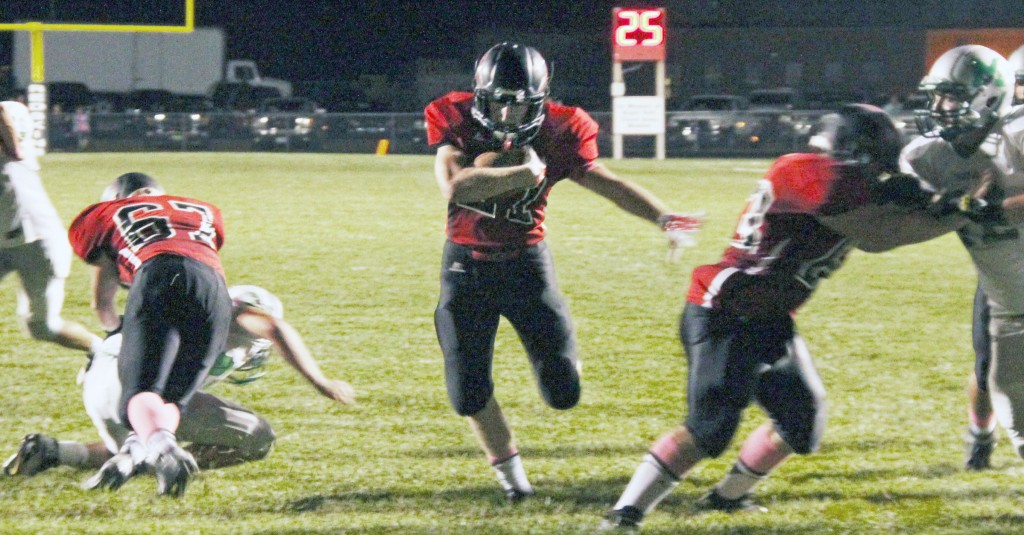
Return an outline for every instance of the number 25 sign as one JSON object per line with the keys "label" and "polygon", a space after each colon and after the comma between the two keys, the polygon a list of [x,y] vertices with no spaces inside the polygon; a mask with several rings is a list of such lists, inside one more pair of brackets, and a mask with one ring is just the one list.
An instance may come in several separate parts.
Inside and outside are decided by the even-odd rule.
{"label": "number 25 sign", "polygon": [[666,17],[664,8],[614,8],[612,14],[612,51],[613,61],[664,61],[666,55],[665,42]]}

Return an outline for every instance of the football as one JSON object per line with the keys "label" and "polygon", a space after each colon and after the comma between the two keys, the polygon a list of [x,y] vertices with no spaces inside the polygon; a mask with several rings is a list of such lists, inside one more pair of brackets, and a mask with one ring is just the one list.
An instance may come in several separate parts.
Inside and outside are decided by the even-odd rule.
{"label": "football", "polygon": [[520,165],[526,161],[526,151],[520,148],[512,148],[498,152],[486,152],[479,155],[474,159],[474,167],[506,167]]}

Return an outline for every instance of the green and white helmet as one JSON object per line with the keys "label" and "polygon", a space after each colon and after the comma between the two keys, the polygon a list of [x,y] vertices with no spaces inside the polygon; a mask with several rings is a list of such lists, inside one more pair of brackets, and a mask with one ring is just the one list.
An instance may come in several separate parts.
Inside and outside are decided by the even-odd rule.
{"label": "green and white helmet", "polygon": [[[1011,91],[1014,81],[1014,74],[1008,61],[996,51],[980,45],[962,45],[954,48],[942,54],[935,62],[918,87],[929,96],[928,109],[919,111],[917,125],[922,134],[931,137],[940,136],[949,142],[968,130],[983,128],[987,129],[1011,110]],[[944,106],[951,102],[957,105]]]}
{"label": "green and white helmet", "polygon": [[[264,338],[257,338],[240,328],[233,323],[229,334],[225,352],[220,355],[211,369],[203,387],[222,380],[239,385],[248,384],[266,375],[265,365],[270,357],[273,345],[271,341]],[[283,306],[279,298],[263,288],[249,285],[235,285],[228,288],[232,303],[232,307],[236,311],[243,307],[251,307],[262,310],[272,316],[279,319],[283,318]]]}

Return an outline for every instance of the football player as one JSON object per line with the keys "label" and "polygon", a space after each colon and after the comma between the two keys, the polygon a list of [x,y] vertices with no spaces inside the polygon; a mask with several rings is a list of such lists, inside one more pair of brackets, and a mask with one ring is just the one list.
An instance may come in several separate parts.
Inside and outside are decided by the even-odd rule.
{"label": "football player", "polygon": [[1024,203],[1024,117],[1012,111],[1015,74],[1008,61],[995,51],[979,45],[963,45],[950,50],[938,58],[919,86],[929,95],[928,108],[919,112],[918,125],[923,135],[909,143],[900,156],[903,171],[917,175],[939,189],[956,192],[968,189],[967,181],[982,175],[988,182],[985,197],[970,207],[977,212],[970,223],[958,232],[978,271],[978,289],[974,301],[973,322],[975,366],[968,379],[968,422],[966,468],[972,470],[988,469],[995,441],[995,427],[1000,421],[1018,453],[1024,456],[1024,439],[1019,422],[1024,414],[1024,343],[1017,334],[1024,328],[1024,280],[1019,276],[1024,267],[1024,238],[1020,208]]}
{"label": "football player", "polygon": [[896,176],[901,137],[888,115],[877,107],[854,103],[823,117],[810,140],[812,152],[785,155],[778,159],[761,179],[741,215],[729,247],[719,262],[694,269],[680,327],[680,337],[688,360],[687,413],[684,423],[655,441],[602,525],[606,529],[637,529],[650,511],[704,458],[720,456],[732,441],[746,407],[755,400],[770,418],[747,437],[730,472],[697,503],[698,508],[731,511],[761,509],[749,497],[754,486],[793,453],[807,454],[817,450],[826,422],[823,386],[808,350],[793,322],[794,312],[808,300],[821,281],[840,268],[852,248],[875,252],[930,239],[955,229],[967,221],[962,215],[951,213],[938,218],[928,213],[924,207],[941,199],[912,176]]}
{"label": "football player", "polygon": [[[494,396],[491,372],[495,333],[503,315],[517,331],[533,367],[545,403],[562,411],[576,406],[581,392],[576,343],[568,307],[556,284],[551,253],[546,245],[544,220],[549,191],[556,184],[566,178],[606,198],[625,211],[661,226],[675,247],[690,244],[701,222],[698,217],[672,213],[650,193],[616,176],[597,160],[597,124],[584,110],[550,102],[548,65],[537,49],[505,41],[490,48],[476,63],[473,92],[451,92],[430,103],[425,110],[429,145],[436,147],[435,176],[447,204],[447,238],[442,257],[440,298],[435,311],[435,328],[444,357],[447,392],[456,413],[466,417],[509,500],[516,501],[533,494],[510,428]],[[474,167],[472,162],[482,153],[516,149],[526,155],[521,163],[506,167]]]}
{"label": "football player", "polygon": [[[94,267],[92,304],[101,323],[108,331],[120,330],[123,339],[117,361],[122,393],[117,414],[133,432],[126,438],[121,450],[101,467],[96,487],[117,488],[144,466],[152,467],[157,476],[159,494],[179,497],[199,470],[194,457],[179,446],[175,433],[182,417],[180,409],[189,403],[224,347],[231,321],[231,302],[218,252],[224,241],[224,227],[219,209],[206,201],[167,195],[153,178],[142,173],[129,173],[119,176],[106,190],[102,201],[86,208],[73,220],[68,234],[75,253]],[[118,314],[115,297],[121,284],[129,288],[123,318]]]}
{"label": "football player", "polygon": [[78,323],[63,319],[61,315],[65,294],[65,280],[70,272],[72,254],[65,228],[43,186],[39,173],[40,166],[34,148],[30,143],[33,123],[26,105],[15,101],[2,101],[0,105],[0,278],[17,271],[20,281],[17,296],[16,313],[20,324],[32,338],[56,343],[62,346],[90,353],[98,349],[102,339]]}
{"label": "football player", "polygon": [[[268,421],[251,410],[206,392],[208,387],[222,380],[243,386],[265,375],[264,367],[273,347],[324,396],[344,404],[354,404],[355,396],[351,386],[342,381],[327,379],[298,333],[283,317],[283,308],[279,299],[264,288],[242,285],[230,287],[233,320],[228,335],[227,350],[221,353],[199,391],[193,396],[184,410],[177,437],[189,444],[185,449],[192,453],[201,468],[223,467],[264,458],[270,452],[275,436]],[[8,476],[31,476],[55,466],[64,465],[82,468],[99,468],[121,448],[130,433],[117,410],[122,389],[117,370],[117,356],[121,348],[121,334],[115,334],[105,340],[101,350],[94,355],[83,378],[83,398],[86,409],[102,438],[101,442],[85,444],[73,441],[60,441],[42,434],[27,435],[16,453],[7,460],[3,468]],[[86,483],[87,488],[99,483],[94,478]]]}
{"label": "football player", "polygon": [[1020,111],[1024,105],[1024,45],[1022,45],[1011,54],[1008,58],[1009,64],[1015,75],[1015,81],[1012,102],[1015,114]]}

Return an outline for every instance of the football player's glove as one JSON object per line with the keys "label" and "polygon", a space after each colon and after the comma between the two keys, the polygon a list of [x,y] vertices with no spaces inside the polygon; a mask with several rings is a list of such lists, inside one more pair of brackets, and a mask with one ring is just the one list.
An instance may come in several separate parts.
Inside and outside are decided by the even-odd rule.
{"label": "football player's glove", "polygon": [[669,242],[668,261],[672,262],[677,261],[682,249],[696,245],[696,234],[700,229],[703,223],[703,213],[691,214],[684,214],[671,213],[660,215],[657,221]]}
{"label": "football player's glove", "polygon": [[153,464],[158,483],[158,494],[174,497],[179,497],[183,495],[189,483],[199,472],[198,464],[191,454],[177,445],[176,446],[170,450],[155,457]]}
{"label": "football player's glove", "polygon": [[44,434],[30,434],[25,436],[17,452],[5,461],[2,471],[8,476],[24,476],[29,477],[59,465],[57,440]]}
{"label": "football player's glove", "polygon": [[942,192],[935,201],[928,206],[928,211],[937,217],[957,213],[979,224],[1006,224],[1002,206],[1004,195],[1001,188],[991,183],[987,183],[973,191],[962,189],[956,189]]}
{"label": "football player's glove", "polygon": [[873,203],[881,205],[890,204],[907,208],[925,208],[931,203],[936,194],[935,190],[927,183],[914,176],[905,174],[896,174],[874,184],[870,192]]}
{"label": "football player's glove", "polygon": [[103,489],[108,489],[112,491],[119,489],[128,479],[145,470],[146,448],[141,439],[136,434],[132,433],[128,437],[120,450],[103,464],[99,471],[82,484],[82,488],[86,490]]}

